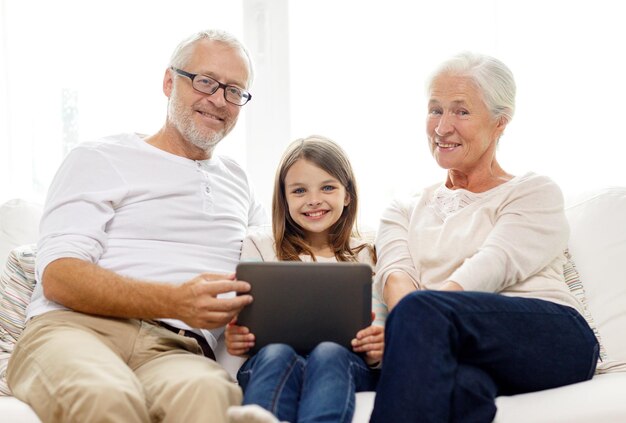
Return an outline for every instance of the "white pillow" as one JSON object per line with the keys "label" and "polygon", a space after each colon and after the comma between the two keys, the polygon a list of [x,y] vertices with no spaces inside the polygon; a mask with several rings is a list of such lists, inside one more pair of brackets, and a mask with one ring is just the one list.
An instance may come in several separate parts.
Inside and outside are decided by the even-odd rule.
{"label": "white pillow", "polygon": [[4,268],[9,252],[16,247],[27,244],[36,243],[38,239],[38,233],[39,223],[42,213],[42,206],[22,199],[14,199],[8,201],[0,206],[0,269]]}
{"label": "white pillow", "polygon": [[571,230],[569,250],[584,283],[589,310],[594,318],[610,360],[626,361],[626,286],[626,279],[624,275],[624,263],[626,259],[626,225],[623,220],[626,215],[626,187],[613,187],[584,195],[573,201],[569,201],[566,211]]}
{"label": "white pillow", "polygon": [[0,275],[0,396],[12,394],[6,383],[6,372],[8,361],[16,343],[24,329],[26,314],[26,309],[30,301],[35,284],[34,270],[36,250],[35,243],[18,247],[11,251],[5,267]]}

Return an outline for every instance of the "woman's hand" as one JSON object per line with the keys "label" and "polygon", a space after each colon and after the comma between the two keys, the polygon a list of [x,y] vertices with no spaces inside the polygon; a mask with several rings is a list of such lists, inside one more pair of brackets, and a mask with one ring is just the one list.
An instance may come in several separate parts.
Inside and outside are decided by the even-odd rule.
{"label": "woman's hand", "polygon": [[352,347],[354,352],[359,353],[365,353],[364,359],[367,364],[370,365],[376,364],[382,360],[384,349],[384,327],[380,326],[374,326],[372,325],[358,332],[355,337],[351,342]]}
{"label": "woman's hand", "polygon": [[457,283],[453,281],[448,281],[444,283],[444,285],[439,289],[442,291],[464,291],[463,287]]}
{"label": "woman's hand", "polygon": [[404,272],[393,272],[388,277],[386,281],[383,294],[384,300],[390,312],[401,299],[408,294],[418,289],[412,279]]}
{"label": "woman's hand", "polygon": [[244,326],[240,326],[236,325],[236,317],[227,326],[225,330],[225,337],[227,350],[229,354],[237,356],[243,356],[254,346],[255,342],[254,334],[250,333],[248,328]]}

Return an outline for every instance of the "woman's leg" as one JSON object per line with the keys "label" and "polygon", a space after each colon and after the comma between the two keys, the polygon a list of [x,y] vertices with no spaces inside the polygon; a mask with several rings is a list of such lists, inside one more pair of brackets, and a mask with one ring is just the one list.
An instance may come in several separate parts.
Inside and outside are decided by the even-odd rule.
{"label": "woman's leg", "polygon": [[281,344],[272,344],[263,348],[255,355],[246,361],[238,373],[238,380],[244,392],[243,405],[256,404],[270,411],[280,419],[292,422],[296,421],[298,404],[302,383],[304,363],[304,359],[295,353],[293,349],[287,345]]}
{"label": "woman's leg", "polygon": [[[495,414],[495,395],[509,395],[552,388],[589,379],[594,372],[598,354],[597,340],[581,315],[571,308],[540,300],[507,297],[502,295],[472,292],[455,293],[432,291],[420,291],[408,295],[393,310],[386,325],[384,363],[371,422],[403,421],[439,422],[461,421],[490,422]],[[459,386],[473,379],[485,395],[477,395]],[[485,415],[461,416],[457,410],[484,410]],[[477,371],[468,370],[465,366],[475,367]],[[494,391],[490,386],[491,382],[498,388]]]}
{"label": "woman's leg", "polygon": [[332,342],[325,342],[318,345],[310,354],[307,359],[304,372],[304,377],[297,421],[301,423],[318,422],[348,423],[352,420],[355,404],[355,392],[375,389],[378,377],[378,372],[370,369],[362,358],[346,348]]}

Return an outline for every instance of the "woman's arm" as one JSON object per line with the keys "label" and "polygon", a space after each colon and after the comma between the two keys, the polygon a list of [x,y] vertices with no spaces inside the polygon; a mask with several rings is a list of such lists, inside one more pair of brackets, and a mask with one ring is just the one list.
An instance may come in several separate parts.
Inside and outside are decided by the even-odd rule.
{"label": "woman's arm", "polygon": [[387,305],[390,312],[403,297],[417,289],[412,279],[405,273],[399,271],[392,273],[388,276],[383,292],[383,300]]}
{"label": "woman's arm", "polygon": [[569,234],[569,229],[564,211],[562,194],[558,186],[547,177],[537,176],[522,183],[511,192],[497,211],[493,228],[475,254],[468,258],[450,275],[449,279],[458,283],[466,290],[490,292],[499,292],[538,273],[552,262],[566,247]]}
{"label": "woman's arm", "polygon": [[396,201],[383,213],[376,240],[376,247],[378,258],[374,285],[374,289],[387,305],[390,311],[403,296],[412,291],[420,288],[418,274],[412,258],[408,243],[408,238],[411,216],[415,201],[419,201],[419,197],[407,203]]}

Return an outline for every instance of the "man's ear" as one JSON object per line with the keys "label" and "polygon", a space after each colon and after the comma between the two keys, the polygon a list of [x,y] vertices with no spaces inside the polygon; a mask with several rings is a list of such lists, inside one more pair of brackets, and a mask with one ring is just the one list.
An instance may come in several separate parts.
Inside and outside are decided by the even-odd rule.
{"label": "man's ear", "polygon": [[173,89],[173,74],[169,68],[165,70],[165,72],[163,80],[163,91],[165,95],[169,98]]}

